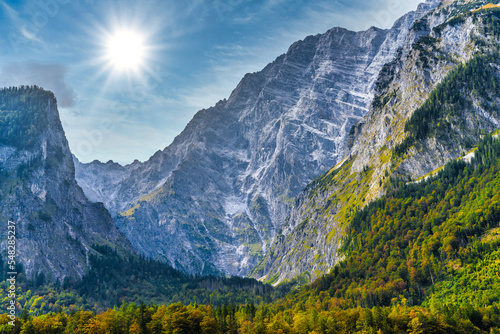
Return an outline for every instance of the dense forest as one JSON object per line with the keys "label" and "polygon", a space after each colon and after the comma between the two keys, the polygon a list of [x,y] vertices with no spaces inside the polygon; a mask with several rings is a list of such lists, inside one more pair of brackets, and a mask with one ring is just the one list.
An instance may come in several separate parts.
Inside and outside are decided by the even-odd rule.
{"label": "dense forest", "polygon": [[476,308],[469,306],[432,306],[428,308],[397,305],[390,307],[360,308],[344,309],[327,304],[311,302],[286,309],[274,305],[270,306],[263,305],[257,307],[252,304],[237,306],[231,305],[215,308],[209,305],[185,305],[177,303],[166,306],[151,306],[130,304],[108,310],[97,315],[88,311],[79,311],[69,314],[61,313],[51,313],[32,318],[25,313],[20,316],[14,331],[7,323],[7,315],[0,315],[0,333],[45,334],[84,334],[100,334],[104,333],[117,334],[127,333],[132,334],[213,334],[224,333],[235,334],[240,333],[245,334],[340,333],[427,333],[500,334],[500,313],[498,305],[482,308]]}
{"label": "dense forest", "polygon": [[[500,142],[488,136],[479,145],[470,163],[460,160],[449,163],[436,177],[410,184],[395,180],[388,195],[370,204],[355,215],[343,245],[343,251],[349,255],[346,260],[334,269],[333,273],[313,283],[311,290],[328,291],[330,296],[338,299],[341,304],[347,307],[357,307],[389,306],[395,300],[413,305],[421,304],[436,288],[436,282],[474,270],[477,262],[487,255],[493,256],[500,243],[500,239],[492,237],[486,241],[481,238],[488,231],[498,227],[500,219]],[[496,285],[485,285],[482,290],[482,307],[500,301]],[[472,298],[476,291],[470,291]]]}
{"label": "dense forest", "polygon": [[[99,254],[89,255],[90,269],[82,279],[73,279],[67,278],[62,282],[49,282],[42,273],[33,280],[28,280],[23,274],[19,274],[16,282],[18,291],[17,297],[18,307],[27,311],[31,316],[51,312],[73,312],[77,310],[87,310],[99,313],[113,306],[131,302],[153,304],[162,304],[180,302],[187,304],[194,303],[211,305],[215,307],[226,304],[269,303],[286,295],[290,290],[293,283],[276,288],[252,279],[236,277],[194,277],[185,275],[175,270],[167,264],[135,255],[120,255],[108,246],[93,245]],[[4,273],[8,272],[6,263],[0,259],[0,265],[5,268],[0,275],[0,291],[7,291],[6,277]],[[6,296],[2,301],[3,307],[7,307],[9,300]],[[22,267],[17,270],[22,273]]]}

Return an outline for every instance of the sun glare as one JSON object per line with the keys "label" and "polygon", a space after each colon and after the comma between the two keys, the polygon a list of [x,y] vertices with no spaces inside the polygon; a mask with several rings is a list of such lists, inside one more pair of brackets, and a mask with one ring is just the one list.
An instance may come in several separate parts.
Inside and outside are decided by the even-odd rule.
{"label": "sun glare", "polygon": [[161,25],[154,26],[146,24],[146,19],[141,19],[142,15],[139,11],[135,17],[128,17],[123,14],[115,13],[112,9],[110,16],[105,24],[99,22],[95,22],[89,31],[89,37],[93,42],[97,52],[93,52],[93,56],[89,60],[88,64],[96,69],[95,76],[96,80],[100,80],[105,79],[103,89],[112,89],[117,90],[119,86],[124,85],[130,86],[135,83],[144,82],[150,73],[154,73],[152,69],[158,61],[158,52],[165,46],[158,44],[158,33],[161,29]]}
{"label": "sun glare", "polygon": [[108,62],[117,70],[138,70],[144,62],[145,52],[145,47],[143,38],[137,33],[129,31],[120,31],[110,36],[107,42],[107,50],[106,54]]}

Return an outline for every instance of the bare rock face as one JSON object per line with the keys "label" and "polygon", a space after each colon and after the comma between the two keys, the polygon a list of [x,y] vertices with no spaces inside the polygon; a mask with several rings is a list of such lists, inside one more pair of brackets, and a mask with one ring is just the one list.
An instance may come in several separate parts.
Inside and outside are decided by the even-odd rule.
{"label": "bare rock face", "polygon": [[[493,131],[500,126],[500,111],[497,106],[500,101],[500,97],[494,85],[486,88],[486,93],[482,95],[462,83],[447,85],[461,95],[466,106],[458,113],[448,113],[448,108],[436,123],[432,134],[402,150],[400,145],[409,135],[404,126],[415,112],[427,102],[433,91],[445,89],[440,84],[454,71],[459,70],[472,59],[496,51],[500,42],[486,29],[488,12],[473,10],[483,5],[486,1],[430,2],[430,10],[416,21],[394,60],[386,64],[381,71],[376,85],[374,102],[366,116],[351,129],[343,159],[338,165],[312,183],[299,195],[291,212],[266,257],[252,272],[252,276],[276,283],[302,275],[305,280],[311,280],[326,272],[343,259],[339,251],[344,233],[356,211],[385,193],[391,178],[399,177],[405,181],[418,179],[469,151],[483,134]],[[500,77],[500,68],[495,61],[488,60],[486,66],[494,79]],[[437,105],[447,105],[445,99]]]}
{"label": "bare rock face", "polygon": [[343,158],[348,132],[369,110],[374,94],[375,83],[384,64],[392,61],[407,39],[412,25],[434,5],[435,1],[423,5],[417,13],[410,13],[398,20],[391,30],[372,28],[361,33],[335,28],[322,35],[311,36],[292,45],[289,50],[260,72],[246,75],[229,98],[208,109],[200,111],[169,147],[156,153],[148,162],[122,166],[112,163],[76,164],[77,180],[89,198],[104,204],[116,218],[117,224],[138,250],[149,257],[167,261],[176,268],[192,274],[208,274],[218,272],[234,275],[245,275],[264,256],[289,213],[295,197],[313,180]]}
{"label": "bare rock face", "polygon": [[[94,244],[104,244],[112,246],[121,251],[129,251],[133,249],[131,245],[117,228],[104,205],[90,202],[76,182],[72,158],[59,117],[54,95],[37,87],[20,87],[0,90],[0,220],[5,227],[9,220],[15,223],[17,259],[23,266],[27,276],[33,278],[42,273],[48,278],[61,280],[68,276],[75,278],[82,277],[88,267],[87,258]],[[6,261],[7,228],[3,228],[0,233],[2,256]]]}

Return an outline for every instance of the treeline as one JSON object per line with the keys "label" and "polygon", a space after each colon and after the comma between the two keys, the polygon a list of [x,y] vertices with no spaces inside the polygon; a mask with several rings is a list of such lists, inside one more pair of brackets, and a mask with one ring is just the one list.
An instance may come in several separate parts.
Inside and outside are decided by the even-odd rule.
{"label": "treeline", "polygon": [[[42,273],[32,280],[27,280],[23,274],[19,275],[16,283],[18,287],[18,309],[24,310],[33,315],[62,311],[67,313],[83,310],[101,312],[116,305],[127,303],[165,304],[179,302],[186,304],[194,303],[203,304],[209,304],[215,307],[228,304],[263,303],[269,303],[285,296],[290,290],[293,283],[276,288],[253,279],[237,277],[196,277],[182,274],[166,264],[140,256],[119,254],[109,246],[93,245],[98,254],[88,256],[91,269],[80,279],[66,278],[62,281],[50,282]],[[7,291],[4,279],[0,285],[0,290]],[[3,300],[5,307],[9,300]],[[19,272],[23,271],[22,267],[18,267]],[[5,268],[6,264],[0,260]]]}
{"label": "treeline", "polygon": [[167,306],[149,306],[132,304],[124,305],[120,308],[114,308],[97,315],[87,311],[79,311],[68,315],[64,313],[54,313],[33,317],[26,314],[17,319],[15,328],[9,327],[6,315],[0,316],[0,333],[43,334],[187,334],[257,334],[354,333],[385,333],[389,334],[410,333],[444,333],[471,334],[478,333],[499,334],[500,320],[498,304],[483,308],[474,308],[470,306],[433,306],[428,308],[399,305],[391,307],[355,308],[346,310],[319,303],[312,303],[306,308],[302,305],[287,309],[249,304],[238,306],[231,305],[217,308],[207,305],[192,304],[187,306],[178,303]]}
{"label": "treeline", "polygon": [[48,120],[47,117],[47,108],[49,99],[56,100],[52,92],[45,91],[37,86],[22,86],[20,87],[15,87],[0,89],[0,144],[4,144],[22,148],[31,147],[37,145],[36,141],[40,131],[46,129]]}

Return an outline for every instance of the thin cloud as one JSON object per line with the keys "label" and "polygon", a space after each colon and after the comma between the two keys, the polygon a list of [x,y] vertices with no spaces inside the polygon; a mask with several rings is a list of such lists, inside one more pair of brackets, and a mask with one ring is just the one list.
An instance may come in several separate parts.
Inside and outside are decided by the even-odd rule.
{"label": "thin cloud", "polygon": [[20,35],[29,40],[34,42],[38,42],[43,44],[43,41],[34,33],[30,31],[26,28],[26,24],[20,16],[19,13],[10,6],[4,1],[0,0],[0,3],[4,9],[7,15],[12,22],[15,28],[19,31]]}
{"label": "thin cloud", "polygon": [[61,65],[50,63],[24,62],[22,63],[13,63],[3,66],[0,72],[0,86],[37,85],[53,92],[57,97],[59,106],[63,108],[73,107],[77,99],[77,93],[67,84],[66,80],[67,68]]}
{"label": "thin cloud", "polygon": [[43,41],[38,38],[35,34],[29,31],[24,27],[23,26],[20,30],[22,36],[31,41],[38,42],[43,44]]}
{"label": "thin cloud", "polygon": [[13,8],[3,1],[0,0],[0,2],[4,8],[4,9],[8,16],[13,22],[18,23],[20,22],[19,16],[18,14]]}

